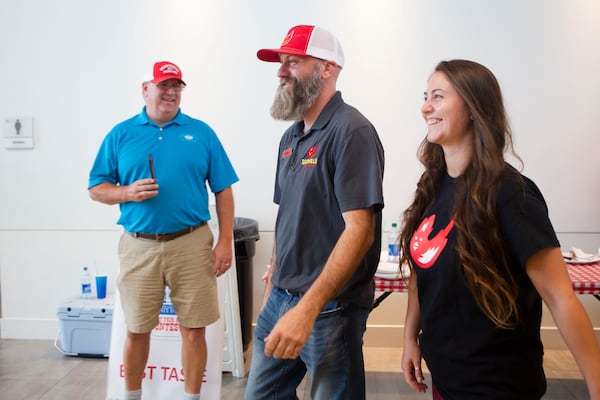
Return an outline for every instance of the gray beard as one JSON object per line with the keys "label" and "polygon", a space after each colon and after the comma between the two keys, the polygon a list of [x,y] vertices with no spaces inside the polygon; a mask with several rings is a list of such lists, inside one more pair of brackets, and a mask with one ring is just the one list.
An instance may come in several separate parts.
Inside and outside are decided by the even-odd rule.
{"label": "gray beard", "polygon": [[299,121],[303,119],[306,112],[315,102],[322,90],[322,83],[320,77],[320,69],[316,65],[312,75],[301,80],[294,78],[286,79],[292,81],[292,90],[288,90],[284,89],[283,84],[287,80],[282,78],[280,85],[278,86],[274,101],[271,107],[271,115],[274,119],[286,121]]}

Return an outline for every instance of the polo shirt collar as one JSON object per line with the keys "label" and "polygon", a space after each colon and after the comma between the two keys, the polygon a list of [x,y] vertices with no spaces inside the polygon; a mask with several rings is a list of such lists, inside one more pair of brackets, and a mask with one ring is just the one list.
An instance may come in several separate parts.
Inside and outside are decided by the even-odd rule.
{"label": "polo shirt collar", "polygon": [[[156,123],[149,118],[146,111],[146,106],[144,106],[141,113],[137,116],[136,120],[139,125],[144,125],[151,124],[156,125]],[[174,119],[162,126],[164,127],[168,126],[172,124],[183,125],[185,119],[180,108],[178,111]]]}
{"label": "polo shirt collar", "polygon": [[336,110],[343,104],[343,100],[340,91],[336,91],[333,97],[330,99],[321,112],[310,130],[319,130],[324,128],[331,119]]}
{"label": "polo shirt collar", "polygon": [[323,109],[317,118],[317,119],[309,131],[305,133],[303,132],[304,122],[302,121],[298,121],[295,126],[295,136],[301,136],[310,134],[312,131],[319,130],[323,129],[328,123],[331,119],[336,110],[343,104],[343,100],[340,91],[336,91],[334,95],[328,102]]}

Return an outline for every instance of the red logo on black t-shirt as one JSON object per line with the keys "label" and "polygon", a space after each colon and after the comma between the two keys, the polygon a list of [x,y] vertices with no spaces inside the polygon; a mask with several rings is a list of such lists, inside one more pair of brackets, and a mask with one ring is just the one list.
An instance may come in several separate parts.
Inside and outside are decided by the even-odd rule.
{"label": "red logo on black t-shirt", "polygon": [[428,238],[432,234],[435,217],[435,213],[422,221],[419,227],[414,233],[410,243],[410,248],[411,256],[416,263],[422,268],[426,269],[431,267],[435,262],[445,247],[448,240],[447,237],[454,224],[454,220],[452,219],[445,228],[441,230],[431,239]]}

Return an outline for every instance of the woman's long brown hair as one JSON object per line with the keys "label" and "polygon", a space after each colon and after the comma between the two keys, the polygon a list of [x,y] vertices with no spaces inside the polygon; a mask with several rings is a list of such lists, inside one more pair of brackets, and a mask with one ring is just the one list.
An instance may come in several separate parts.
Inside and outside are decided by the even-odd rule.
{"label": "woman's long brown hair", "polygon": [[[456,248],[466,285],[481,310],[499,328],[510,328],[518,317],[516,285],[507,260],[505,243],[501,236],[496,214],[495,201],[500,178],[505,168],[504,152],[508,150],[521,163],[520,159],[514,152],[511,132],[499,84],[493,74],[485,67],[475,62],[464,60],[441,61],[436,67],[435,72],[442,72],[462,98],[472,119],[473,129],[473,152],[471,162],[462,175],[456,179],[454,211],[457,239]],[[442,147],[424,139],[418,150],[418,158],[426,168],[418,183],[413,202],[404,212],[400,243],[402,251],[402,262],[408,262],[410,239],[433,202],[447,170]]]}

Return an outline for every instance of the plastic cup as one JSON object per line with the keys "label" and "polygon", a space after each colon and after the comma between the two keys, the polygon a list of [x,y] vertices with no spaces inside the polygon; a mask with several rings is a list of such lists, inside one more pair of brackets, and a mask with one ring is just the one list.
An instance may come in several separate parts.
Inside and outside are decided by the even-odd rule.
{"label": "plastic cup", "polygon": [[96,287],[97,297],[98,299],[102,299],[106,297],[107,276],[108,275],[96,275],[95,277],[96,283]]}

